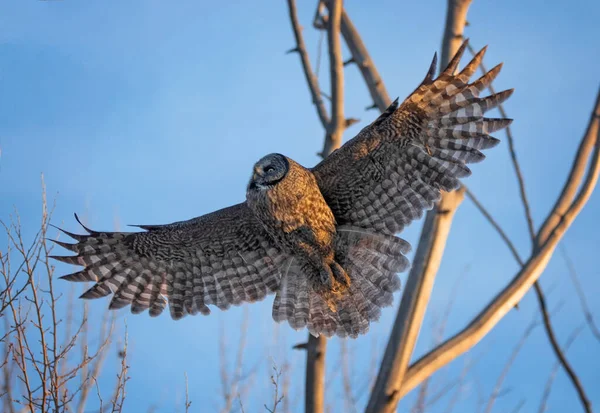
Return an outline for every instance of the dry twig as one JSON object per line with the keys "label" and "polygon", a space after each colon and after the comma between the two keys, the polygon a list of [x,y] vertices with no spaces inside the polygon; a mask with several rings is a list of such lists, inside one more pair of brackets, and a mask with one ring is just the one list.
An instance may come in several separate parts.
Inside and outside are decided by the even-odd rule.
{"label": "dry twig", "polygon": [[[561,350],[548,314],[546,300],[541,285],[537,279],[533,285],[543,319],[545,329],[548,339],[555,354],[568,375],[579,396],[581,402],[587,413],[591,412],[591,404],[577,375]],[[514,140],[510,126],[505,129],[511,160],[516,177],[529,233],[534,250],[538,247],[537,242],[542,240],[536,236],[531,210],[526,191],[525,182],[516,153]],[[503,104],[499,104],[498,108],[502,117],[508,118]],[[487,71],[482,61],[480,65],[480,69],[484,75]],[[496,93],[491,83],[488,88],[492,94]],[[468,45],[470,51],[474,56],[476,53],[472,46]],[[517,254],[516,256],[517,260],[522,267],[523,263]]]}
{"label": "dry twig", "polygon": [[[560,361],[556,361],[550,373],[546,383],[538,412],[543,413],[546,411],[547,402],[551,392],[552,386],[559,369],[561,365]],[[566,353],[583,329],[583,324],[575,328],[568,338],[562,350]]]}
{"label": "dry twig", "polygon": [[573,262],[568,254],[564,243],[560,243],[560,247],[561,253],[568,268],[569,274],[574,285],[588,326],[595,338],[600,342],[600,331],[596,325],[591,311],[587,302],[587,300],[579,279],[578,275]]}
{"label": "dry twig", "polygon": [[[454,215],[465,194],[461,189],[450,193],[444,193],[438,205],[426,215],[425,221],[399,308],[380,368],[378,376],[366,410],[366,413],[393,412],[401,396],[400,390],[414,349],[429,300],[437,272],[439,268]],[[448,4],[446,30],[443,40],[441,66],[446,66],[461,42],[470,0],[450,0]]]}
{"label": "dry twig", "polygon": [[[113,331],[112,324],[109,329],[106,317],[100,324],[100,334],[95,338],[97,345],[92,347],[88,342],[87,332],[88,318],[85,305],[82,320],[75,320],[72,314],[78,311],[69,311],[65,321],[59,317],[57,310],[62,295],[54,293],[54,267],[48,258],[52,248],[47,242],[47,231],[53,208],[49,210],[42,178],[42,208],[40,228],[27,245],[22,229],[19,215],[16,211],[8,222],[0,221],[7,237],[8,245],[5,252],[0,254],[0,279],[3,284],[0,288],[0,301],[2,305],[5,331],[0,339],[3,351],[0,366],[2,370],[2,394],[9,397],[3,398],[3,410],[11,412],[22,411],[83,411],[90,391],[94,385],[101,405],[104,406],[96,378],[100,373]],[[78,357],[76,351],[79,344],[83,350]],[[72,294],[67,302],[72,304]],[[82,379],[76,384],[77,376]]]}

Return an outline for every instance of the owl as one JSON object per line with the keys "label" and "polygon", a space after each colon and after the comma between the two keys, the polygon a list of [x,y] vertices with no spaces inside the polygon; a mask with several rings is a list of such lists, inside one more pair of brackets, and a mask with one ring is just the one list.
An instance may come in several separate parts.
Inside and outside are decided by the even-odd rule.
{"label": "owl", "polygon": [[381,308],[392,305],[394,292],[401,287],[398,273],[407,269],[409,244],[395,235],[434,206],[443,191],[453,191],[470,172],[466,164],[484,160],[481,150],[495,146],[499,141],[488,134],[506,127],[512,120],[486,118],[483,114],[507,99],[513,92],[508,90],[485,97],[479,97],[499,73],[500,64],[470,84],[470,78],[478,67],[485,52],[484,48],[457,74],[457,67],[466,46],[465,42],[443,72],[435,79],[435,57],[424,80],[401,105],[397,99],[373,123],[313,168],[306,168],[284,155],[270,153],[254,165],[246,194],[246,201],[190,220],[164,225],[139,225],[139,232],[98,232],[84,227],[86,235],[67,233],[76,243],[56,242],[61,246],[75,252],[75,256],[52,257],[61,261],[82,266],[83,270],[61,277],[70,281],[91,281],[95,284],[81,296],[88,299],[112,295],[108,308],[117,309],[130,306],[132,314],[147,311],[152,317],[161,314],[168,304],[171,317],[177,320],[189,314],[209,314],[211,305],[223,310],[233,305],[261,300],[271,293],[275,294],[271,315],[276,322],[287,321],[293,329],[307,328],[313,335],[355,337],[368,331],[370,323],[380,318]]}

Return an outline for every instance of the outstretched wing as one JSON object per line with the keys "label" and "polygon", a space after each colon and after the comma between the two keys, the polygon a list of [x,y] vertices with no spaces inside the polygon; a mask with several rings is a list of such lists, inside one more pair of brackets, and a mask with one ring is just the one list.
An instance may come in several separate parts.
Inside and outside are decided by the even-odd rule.
{"label": "outstretched wing", "polygon": [[70,257],[52,257],[61,261],[84,266],[83,270],[60,278],[72,281],[92,281],[96,284],[83,294],[82,298],[98,298],[114,293],[110,305],[111,310],[131,305],[131,312],[138,313],[148,309],[151,316],[160,315],[168,301],[171,317],[177,320],[187,314],[210,314],[209,305],[214,305],[221,309],[227,309],[230,305],[261,300],[268,294],[277,290],[281,277],[279,269],[286,257],[273,243],[245,203],[241,203],[188,221],[177,222],[169,225],[139,226],[147,232],[96,232],[85,228],[89,235],[78,235],[62,231],[79,242],[75,244],[56,243],[78,254]]}
{"label": "outstretched wing", "polygon": [[490,84],[500,71],[501,65],[495,67],[480,78],[469,84],[469,79],[477,69],[485,52],[485,48],[478,53],[460,73],[454,74],[467,44],[466,40],[445,70],[434,80],[435,58],[426,77],[419,87],[398,107],[398,99],[376,120],[343,146],[313,168],[319,186],[339,225],[351,225],[392,233],[398,233],[413,220],[421,217],[424,210],[431,209],[443,190],[450,191],[459,187],[459,178],[471,175],[466,163],[481,161],[485,156],[479,151],[495,146],[499,141],[488,134],[510,125],[511,119],[492,119],[484,117],[484,113],[506,100],[512,93],[513,89],[480,98],[479,94]]}

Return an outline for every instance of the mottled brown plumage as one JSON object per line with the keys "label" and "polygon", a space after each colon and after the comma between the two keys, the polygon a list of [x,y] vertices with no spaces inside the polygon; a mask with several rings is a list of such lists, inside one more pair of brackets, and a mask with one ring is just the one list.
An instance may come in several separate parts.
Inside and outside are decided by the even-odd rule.
{"label": "mottled brown plumage", "polygon": [[[320,292],[331,309],[336,310],[335,297],[344,292],[349,284],[350,280],[344,269],[335,261],[334,238],[336,234],[336,224],[332,211],[322,196],[313,173],[292,160],[279,154],[271,154],[260,160],[255,167],[255,171],[247,191],[247,203],[266,231],[288,254],[294,258],[314,290]],[[277,185],[272,185],[267,181],[263,184],[258,184],[266,168],[281,168],[281,172],[277,171],[284,179],[277,178]]]}
{"label": "mottled brown plumage", "polygon": [[490,148],[499,142],[488,134],[507,126],[511,120],[485,118],[483,114],[508,98],[512,89],[480,99],[480,94],[500,72],[500,65],[472,83],[468,81],[478,67],[486,49],[477,54],[463,70],[455,74],[465,43],[444,71],[434,80],[435,59],[422,83],[400,106],[397,100],[380,116],[351,140],[311,170],[280,154],[270,154],[256,163],[248,188],[246,202],[190,220],[167,225],[141,226],[146,232],[115,233],[88,231],[88,235],[66,234],[77,240],[76,244],[58,243],[78,255],[71,257],[54,257],[65,262],[84,266],[84,270],[62,277],[72,281],[94,281],[95,285],[84,294],[83,298],[97,298],[114,293],[109,308],[120,308],[131,304],[131,312],[138,313],[148,309],[151,316],[159,315],[168,304],[172,318],[178,319],[187,314],[210,314],[209,304],[225,310],[228,306],[262,299],[269,293],[276,292],[272,316],[277,321],[288,321],[293,328],[308,328],[311,333],[354,337],[367,331],[371,321],[379,319],[381,308],[392,304],[393,294],[401,286],[397,273],[408,268],[408,244],[394,235],[433,206],[442,190],[449,191],[459,186],[459,179],[470,174],[467,163],[482,161],[484,157],[480,150]]}

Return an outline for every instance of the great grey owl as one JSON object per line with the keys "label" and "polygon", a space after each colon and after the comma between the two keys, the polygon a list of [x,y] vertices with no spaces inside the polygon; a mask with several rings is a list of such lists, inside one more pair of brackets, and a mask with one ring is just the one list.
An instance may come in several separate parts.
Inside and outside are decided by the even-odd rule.
{"label": "great grey owl", "polygon": [[277,321],[287,320],[294,329],[307,328],[314,335],[357,337],[368,330],[370,322],[379,318],[382,307],[392,305],[393,293],[401,287],[398,272],[407,269],[409,244],[394,235],[435,205],[442,191],[450,191],[459,187],[459,179],[471,173],[465,163],[481,161],[485,156],[479,151],[495,146],[499,141],[488,134],[508,126],[511,120],[485,118],[484,113],[509,98],[511,90],[480,98],[480,94],[500,72],[500,64],[472,83],[468,82],[480,63],[486,49],[478,53],[461,72],[455,73],[466,42],[442,73],[434,80],[435,58],[422,84],[400,105],[395,100],[385,112],[352,139],[313,168],[308,169],[280,154],[267,155],[255,164],[247,190],[245,202],[189,220],[165,225],[142,225],[143,232],[98,232],[85,228],[87,235],[67,234],[76,240],[76,244],[58,243],[78,255],[53,258],[86,267],[81,271],[61,277],[71,281],[92,281],[96,283],[81,297],[96,298],[113,294],[109,308],[116,309],[131,305],[132,314],[148,310],[151,316],[158,316],[168,304],[173,320],[195,313],[210,314],[209,304],[224,310],[233,305],[260,300],[270,293],[276,293],[271,316]]}

